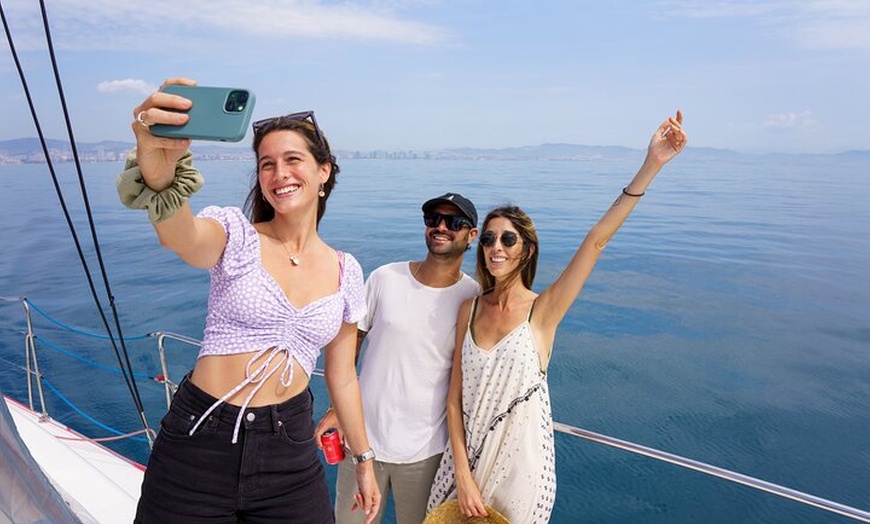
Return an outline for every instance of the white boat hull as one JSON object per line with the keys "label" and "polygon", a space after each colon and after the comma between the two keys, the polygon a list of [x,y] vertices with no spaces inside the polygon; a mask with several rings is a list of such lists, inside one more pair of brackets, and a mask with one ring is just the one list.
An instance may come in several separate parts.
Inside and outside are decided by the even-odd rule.
{"label": "white boat hull", "polygon": [[4,397],[19,434],[33,457],[49,480],[80,519],[85,523],[111,524],[120,523],[128,524],[133,521],[145,467],[124,457],[94,441],[90,440],[64,425],[50,418],[43,419],[41,415],[12,399]]}

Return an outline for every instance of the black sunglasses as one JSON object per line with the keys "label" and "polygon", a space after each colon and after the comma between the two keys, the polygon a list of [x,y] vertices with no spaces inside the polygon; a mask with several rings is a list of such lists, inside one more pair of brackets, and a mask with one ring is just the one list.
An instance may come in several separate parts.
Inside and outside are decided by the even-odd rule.
{"label": "black sunglasses", "polygon": [[[519,238],[516,233],[510,231],[506,231],[501,234],[500,240],[502,245],[507,248],[512,247],[517,244]],[[482,246],[488,248],[494,246],[497,238],[494,232],[485,232],[479,236],[479,241]]]}
{"label": "black sunglasses", "polygon": [[310,118],[310,121],[313,125],[316,134],[321,143],[324,142],[322,133],[318,125],[313,111],[304,111],[289,114],[287,115],[267,118],[256,121],[252,124],[252,128],[255,133],[259,132],[269,125],[276,126],[285,121],[304,121]]}
{"label": "black sunglasses", "polygon": [[472,228],[473,226],[472,222],[464,216],[458,215],[449,215],[433,212],[424,213],[424,223],[427,227],[434,228],[438,227],[442,220],[444,221],[447,228],[452,231],[458,231],[465,227]]}

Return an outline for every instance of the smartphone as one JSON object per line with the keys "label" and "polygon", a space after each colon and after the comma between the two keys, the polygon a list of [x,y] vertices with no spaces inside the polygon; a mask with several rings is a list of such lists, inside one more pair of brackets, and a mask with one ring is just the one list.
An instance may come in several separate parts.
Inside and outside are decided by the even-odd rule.
{"label": "smartphone", "polygon": [[172,84],[164,87],[162,91],[181,96],[192,101],[192,106],[187,112],[190,118],[186,124],[180,126],[160,124],[151,125],[150,130],[154,136],[232,142],[238,142],[244,138],[255,104],[255,94],[247,89],[236,88],[180,85]]}

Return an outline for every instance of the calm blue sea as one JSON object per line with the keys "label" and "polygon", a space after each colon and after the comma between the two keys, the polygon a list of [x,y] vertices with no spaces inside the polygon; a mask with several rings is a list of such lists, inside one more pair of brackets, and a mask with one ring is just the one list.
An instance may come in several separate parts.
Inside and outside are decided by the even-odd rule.
{"label": "calm blue sea", "polygon": [[[560,327],[549,373],[555,420],[720,466],[870,511],[870,205],[870,158],[825,156],[717,156],[689,150],[661,173],[619,235],[610,244],[582,294]],[[542,249],[537,290],[554,280],[585,234],[633,174],[641,157],[632,160],[536,161],[345,160],[321,230],[331,244],[355,254],[367,273],[387,261],[422,258],[424,249],[420,202],[448,190],[465,193],[482,211],[508,201],[526,208],[539,228]],[[553,522],[667,524],[759,522],[768,523],[843,523],[851,520],[711,477],[557,433],[558,494]],[[85,164],[84,175],[110,283],[125,336],[163,330],[200,338],[205,316],[207,274],[187,267],[159,247],[144,213],[123,209],[113,187],[118,163]],[[24,295],[58,321],[86,331],[101,332],[102,326],[45,165],[0,166],[0,246],[0,295]],[[60,353],[59,347],[110,367],[116,359],[105,340],[69,334],[35,313],[42,373],[78,408],[114,428],[130,432],[140,427],[121,376]],[[22,310],[19,304],[0,303],[0,386],[8,394],[25,399]],[[249,162],[200,162],[208,181],[192,205],[241,205],[252,174]],[[96,283],[102,284],[72,163],[56,165]],[[108,435],[48,391],[49,412],[69,425],[93,436]],[[154,376],[160,369],[154,340],[129,342],[130,357],[137,372]],[[165,408],[161,385],[139,380],[150,422],[156,426]],[[172,378],[179,379],[195,360],[196,348],[168,344]],[[147,461],[147,444],[123,442],[110,445],[141,462]],[[319,412],[327,402],[322,380],[313,381]],[[100,287],[99,298],[107,305],[107,293]],[[474,271],[470,257],[464,269]]]}

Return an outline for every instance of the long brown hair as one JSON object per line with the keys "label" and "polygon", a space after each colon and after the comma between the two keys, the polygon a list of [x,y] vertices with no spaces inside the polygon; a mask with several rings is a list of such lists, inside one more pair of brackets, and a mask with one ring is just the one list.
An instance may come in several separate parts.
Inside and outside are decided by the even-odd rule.
{"label": "long brown hair", "polygon": [[254,133],[252,147],[257,159],[257,165],[252,177],[252,186],[247,197],[243,208],[249,219],[253,223],[268,221],[274,218],[275,211],[271,204],[264,198],[259,182],[258,174],[259,166],[259,147],[266,135],[275,131],[287,130],[299,133],[305,140],[312,155],[319,165],[330,164],[331,168],[330,177],[323,183],[322,190],[326,194],[318,199],[317,220],[318,225],[325,213],[327,201],[336,183],[340,169],[325,137],[310,121],[276,117],[269,122],[257,128]]}
{"label": "long brown hair", "polygon": [[[480,232],[485,232],[490,221],[496,218],[504,218],[510,221],[522,240],[522,261],[506,278],[505,285],[512,283],[516,278],[520,277],[525,288],[531,289],[535,277],[539,250],[538,245],[538,238],[534,224],[530,217],[519,207],[512,205],[505,205],[494,209],[487,214]],[[486,267],[483,245],[478,241],[476,270],[478,281],[484,293],[492,291],[496,284],[495,279]]]}

